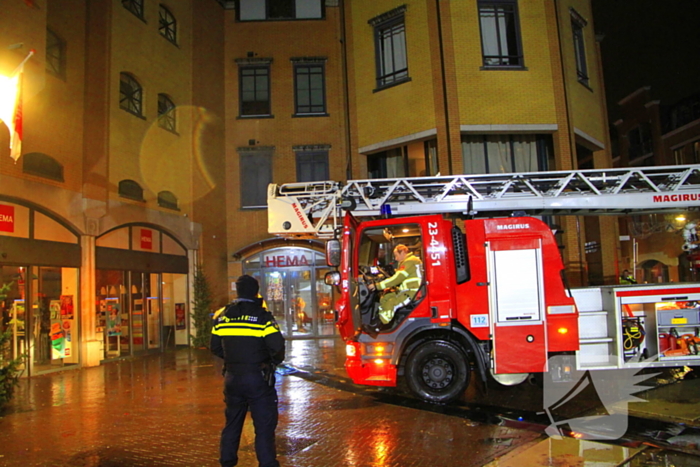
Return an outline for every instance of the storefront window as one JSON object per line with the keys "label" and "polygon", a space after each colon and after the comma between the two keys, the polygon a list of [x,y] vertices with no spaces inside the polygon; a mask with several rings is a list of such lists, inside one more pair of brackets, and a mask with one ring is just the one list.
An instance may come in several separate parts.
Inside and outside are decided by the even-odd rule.
{"label": "storefront window", "polygon": [[44,267],[31,267],[32,321],[31,328],[33,369],[35,373],[79,363],[78,355],[79,343],[77,334],[79,317],[77,307],[78,270],[74,268]]}
{"label": "storefront window", "polygon": [[298,337],[303,338],[335,335],[335,327],[333,309],[333,288],[324,283],[325,274],[328,270],[323,253],[304,248],[276,248],[252,255],[244,260],[244,272],[259,280],[261,287],[261,294],[268,309],[276,319],[285,337],[290,338]]}
{"label": "storefront window", "polygon": [[0,324],[0,332],[11,331],[10,357],[26,356],[30,375],[79,364],[78,314],[76,309],[78,282],[78,270],[74,268],[48,267],[28,267],[2,266],[0,284],[9,285],[5,299],[0,304],[1,317]]}

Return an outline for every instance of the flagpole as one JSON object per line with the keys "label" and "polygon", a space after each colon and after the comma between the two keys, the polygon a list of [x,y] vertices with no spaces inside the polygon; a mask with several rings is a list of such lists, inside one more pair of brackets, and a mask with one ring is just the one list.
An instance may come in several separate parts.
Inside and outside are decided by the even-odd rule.
{"label": "flagpole", "polygon": [[10,76],[12,77],[14,76],[21,71],[26,62],[36,53],[35,49],[31,49],[23,60],[15,69]]}

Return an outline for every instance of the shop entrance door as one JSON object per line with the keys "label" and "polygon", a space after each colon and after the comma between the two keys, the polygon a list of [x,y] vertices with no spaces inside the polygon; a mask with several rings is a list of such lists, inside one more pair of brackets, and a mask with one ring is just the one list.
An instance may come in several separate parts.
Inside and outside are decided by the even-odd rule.
{"label": "shop entrance door", "polygon": [[261,292],[268,308],[277,321],[286,338],[316,335],[318,324],[314,311],[316,307],[315,295],[312,291],[311,269],[285,269],[265,272]]}
{"label": "shop entrance door", "polygon": [[150,349],[161,349],[161,324],[160,287],[159,274],[144,273],[132,271],[130,275],[130,287],[131,329],[131,339],[134,354],[142,353]]}
{"label": "shop entrance door", "polygon": [[287,299],[285,306],[287,323],[287,329],[292,331],[290,337],[312,336],[316,335],[316,330],[318,325],[318,321],[314,315],[314,310],[316,310],[315,295],[313,292],[310,269],[303,270],[290,270],[286,272],[286,288],[288,292],[286,295]]}
{"label": "shop entrance door", "polygon": [[[27,351],[27,337],[28,315],[25,310],[26,284],[25,282],[27,267],[3,266],[0,269],[1,274],[0,279],[0,295],[4,296],[4,300],[0,300],[0,311],[2,314],[0,322],[0,332],[10,331],[11,336],[11,340],[9,348],[9,355],[0,355],[2,357],[17,358],[22,355]],[[0,353],[4,350],[0,348]]]}
{"label": "shop entrance door", "polygon": [[130,280],[129,289],[129,301],[131,321],[131,330],[130,334],[133,354],[143,353],[144,349],[144,297],[144,274],[139,272],[133,271],[129,273]]}
{"label": "shop entrance door", "polygon": [[320,252],[304,248],[286,247],[284,248],[275,248],[252,255],[245,260],[244,272],[256,278],[260,284],[260,291],[268,310],[272,313],[286,338],[308,338],[334,336],[336,332],[333,306],[334,288],[325,284],[324,277],[328,269],[325,262],[325,256]]}
{"label": "shop entrance door", "polygon": [[161,349],[161,334],[162,319],[160,293],[161,287],[160,274],[144,274],[144,287],[146,291],[146,339],[148,349]]}

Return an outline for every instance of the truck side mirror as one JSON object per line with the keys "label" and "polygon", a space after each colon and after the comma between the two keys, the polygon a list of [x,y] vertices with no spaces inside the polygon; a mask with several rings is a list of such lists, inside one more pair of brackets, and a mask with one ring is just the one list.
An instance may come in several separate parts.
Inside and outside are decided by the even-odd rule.
{"label": "truck side mirror", "polygon": [[341,245],[339,239],[332,239],[327,241],[326,246],[326,259],[327,265],[332,267],[336,267],[340,266],[341,258]]}
{"label": "truck side mirror", "polygon": [[330,271],[332,272],[327,272],[325,276],[324,281],[327,285],[334,286],[338,286],[340,283],[341,277],[339,272],[335,271]]}

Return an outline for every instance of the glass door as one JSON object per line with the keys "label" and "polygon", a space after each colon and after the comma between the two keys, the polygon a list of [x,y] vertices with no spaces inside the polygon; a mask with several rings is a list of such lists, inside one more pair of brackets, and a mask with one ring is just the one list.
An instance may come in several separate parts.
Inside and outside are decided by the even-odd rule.
{"label": "glass door", "polygon": [[114,358],[130,355],[130,320],[127,299],[126,274],[119,270],[97,270],[95,272],[96,298],[96,334],[103,342],[103,355],[105,359]]}
{"label": "glass door", "polygon": [[161,294],[162,298],[163,340],[163,347],[168,348],[188,344],[188,335],[187,328],[188,322],[187,295],[187,274],[181,274],[163,273]]}
{"label": "glass door", "polygon": [[129,300],[131,315],[131,343],[133,347],[133,354],[141,353],[145,350],[144,331],[144,274],[139,272],[133,271],[129,273],[130,278],[129,289]]}
{"label": "glass door", "polygon": [[31,284],[32,309],[31,318],[31,341],[30,345],[32,366],[31,370],[32,374],[54,368],[78,363],[79,338],[77,334],[79,317],[76,311],[76,307],[78,287],[78,270],[74,268],[48,267],[31,267]]}
{"label": "glass door", "polygon": [[333,306],[334,302],[334,288],[325,283],[325,274],[330,270],[319,268],[315,270],[316,304],[317,302],[315,321],[318,325],[315,331],[316,335],[329,336],[335,335],[335,315]]}
{"label": "glass door", "polygon": [[26,276],[27,268],[14,266],[2,266],[0,269],[1,274],[0,281],[0,309],[2,316],[0,322],[0,331],[5,332],[9,330],[11,334],[11,339],[9,349],[9,355],[2,356],[13,359],[25,354],[27,350],[27,337],[26,333],[27,319],[27,315],[25,311]]}
{"label": "glass door", "polygon": [[160,274],[154,274],[152,273],[143,275],[145,280],[144,285],[146,300],[145,316],[146,318],[146,335],[147,349],[161,349],[161,331],[162,321],[160,301]]}
{"label": "glass door", "polygon": [[252,274],[260,281],[261,288],[260,292],[266,304],[268,311],[270,311],[280,327],[282,333],[286,336],[291,335],[291,328],[287,320],[286,313],[286,298],[285,281],[286,273],[283,271],[270,271],[264,273],[262,282],[256,273]]}
{"label": "glass door", "polygon": [[290,331],[290,336],[306,336],[315,335],[315,329],[318,324],[314,311],[316,309],[315,302],[315,284],[312,284],[311,277],[311,269],[304,270],[291,270],[286,272],[286,278],[287,300],[285,304],[287,323],[287,327]]}

